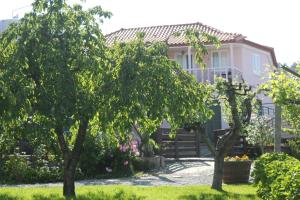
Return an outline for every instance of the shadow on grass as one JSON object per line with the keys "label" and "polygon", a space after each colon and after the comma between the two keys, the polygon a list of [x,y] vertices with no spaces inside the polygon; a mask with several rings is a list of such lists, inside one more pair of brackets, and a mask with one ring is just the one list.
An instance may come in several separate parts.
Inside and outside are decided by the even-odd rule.
{"label": "shadow on grass", "polygon": [[5,194],[0,194],[0,199],[3,200],[20,200],[20,198],[15,197]]}
{"label": "shadow on grass", "polygon": [[[121,191],[116,192],[114,195],[107,194],[103,192],[90,193],[84,194],[78,194],[76,200],[116,200],[114,199],[123,200],[144,200],[145,198],[141,196],[138,196],[134,194],[128,194],[121,190]],[[34,197],[33,195],[33,200],[65,200],[65,198],[58,195],[42,196],[44,195],[35,195]]]}
{"label": "shadow on grass", "polygon": [[257,197],[256,195],[244,194],[246,195],[231,193],[227,192],[223,192],[219,194],[208,194],[190,195],[183,195],[179,197],[179,199],[186,200],[226,200],[230,199],[241,200],[252,200],[257,199]]}
{"label": "shadow on grass", "polygon": [[[76,200],[117,200],[115,199],[122,200],[143,200],[146,198],[142,196],[138,196],[134,194],[125,193],[124,191],[120,190],[121,191],[117,191],[113,194],[107,194],[103,192],[98,192],[82,194],[77,195],[77,196]],[[64,200],[67,198],[61,197],[61,196],[57,194],[53,194],[47,195],[37,194],[39,195],[33,195],[31,199],[34,200]],[[5,194],[0,194],[0,200],[21,200],[24,198],[20,196],[21,197],[12,196]]]}

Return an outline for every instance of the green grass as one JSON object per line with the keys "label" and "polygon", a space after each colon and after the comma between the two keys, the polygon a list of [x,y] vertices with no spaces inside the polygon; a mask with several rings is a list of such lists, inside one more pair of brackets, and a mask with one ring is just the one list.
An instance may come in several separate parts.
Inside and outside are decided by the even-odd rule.
{"label": "green grass", "polygon": [[[212,189],[208,186],[186,186],[180,187],[166,186],[154,187],[132,186],[83,186],[77,188],[77,194],[78,200],[154,200],[171,200],[175,199],[186,200],[225,200],[229,199],[236,200],[247,200],[260,199],[255,195],[256,189],[250,185],[232,185],[230,186],[224,186],[224,192],[218,192]],[[63,200],[62,193],[62,188],[53,188],[31,187],[23,188],[10,187],[6,188],[0,188],[0,199],[3,200]]]}

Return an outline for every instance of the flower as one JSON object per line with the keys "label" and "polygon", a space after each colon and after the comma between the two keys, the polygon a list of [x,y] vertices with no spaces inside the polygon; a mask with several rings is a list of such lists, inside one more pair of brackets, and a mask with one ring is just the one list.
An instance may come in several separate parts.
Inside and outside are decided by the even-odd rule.
{"label": "flower", "polygon": [[126,152],[128,150],[128,146],[124,144],[125,145],[121,144],[119,148],[121,152]]}
{"label": "flower", "polygon": [[250,160],[248,156],[245,154],[241,157],[237,156],[231,157],[228,156],[224,158],[224,161],[249,161]]}
{"label": "flower", "polygon": [[112,173],[112,169],[108,167],[104,168],[106,169],[106,171],[110,173],[111,171]]}
{"label": "flower", "polygon": [[127,160],[124,162],[124,166],[128,165],[128,161]]}

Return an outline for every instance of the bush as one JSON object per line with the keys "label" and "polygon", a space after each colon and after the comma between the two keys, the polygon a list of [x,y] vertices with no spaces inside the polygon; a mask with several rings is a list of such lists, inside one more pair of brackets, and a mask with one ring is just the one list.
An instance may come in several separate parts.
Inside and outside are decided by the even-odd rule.
{"label": "bush", "polygon": [[48,182],[52,182],[61,181],[63,176],[61,168],[61,163],[56,160],[54,156],[42,156],[41,151],[35,155],[23,155],[19,153],[16,153],[5,158],[3,166],[2,182],[15,183],[32,183],[41,182],[39,183]]}
{"label": "bush", "polygon": [[8,160],[4,163],[4,179],[11,182],[30,182],[30,181],[34,176],[34,171],[31,167],[27,157],[20,155],[14,154],[16,155],[9,156]]}
{"label": "bush", "polygon": [[290,155],[298,159],[299,161],[300,159],[300,138],[295,138],[297,139],[288,140],[288,147],[289,147],[291,152]]}
{"label": "bush", "polygon": [[79,167],[82,171],[85,177],[86,178],[95,177],[114,177],[131,175],[134,172],[132,163],[139,154],[137,143],[135,140],[130,137],[121,139],[111,135],[100,132],[93,135],[88,133],[84,146],[84,150],[82,153],[79,163]]}
{"label": "bush", "polygon": [[271,191],[269,199],[280,200],[284,199],[285,200],[299,200],[300,198],[300,163],[294,166],[290,165],[289,166],[289,170],[285,173],[279,175],[276,179],[271,186]]}
{"label": "bush", "polygon": [[254,169],[252,175],[254,178],[254,182],[258,188],[257,193],[260,198],[267,200],[274,200],[289,199],[293,200],[300,199],[300,179],[295,180],[296,177],[300,178],[300,162],[296,159],[285,154],[281,153],[268,153],[263,155],[255,162]]}

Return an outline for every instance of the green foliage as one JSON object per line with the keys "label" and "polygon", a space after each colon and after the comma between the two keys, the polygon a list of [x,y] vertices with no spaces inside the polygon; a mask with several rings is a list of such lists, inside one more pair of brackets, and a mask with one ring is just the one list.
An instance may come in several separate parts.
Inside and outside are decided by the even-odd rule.
{"label": "green foliage", "polygon": [[254,183],[258,186],[257,195],[263,199],[270,200],[278,200],[285,199],[294,200],[299,199],[300,195],[300,189],[299,191],[300,183],[299,179],[300,173],[299,169],[300,167],[300,162],[296,159],[282,153],[278,154],[275,153],[269,154],[270,153],[262,155],[255,163],[255,166],[252,175],[254,178]]}
{"label": "green foliage", "polygon": [[50,182],[61,181],[62,179],[61,163],[56,160],[54,156],[49,156],[45,157],[45,154],[36,154],[32,156],[25,155],[17,153],[15,153],[6,158],[4,162],[2,181],[10,183],[35,183],[39,182],[43,183],[46,182]]}
{"label": "green foliage", "polygon": [[295,138],[295,139],[288,140],[288,147],[290,148],[291,152],[291,156],[295,157],[296,158],[299,160],[300,160],[300,140],[299,138]]}
{"label": "green foliage", "polygon": [[[104,177],[102,176],[109,177],[121,176],[132,175],[134,170],[132,163],[139,154],[137,147],[137,143],[133,140],[130,141],[124,140],[120,142],[115,138],[105,138],[104,133],[100,133],[95,136],[89,134],[86,139],[84,146],[84,150],[80,159],[78,168],[79,167],[83,174],[85,178],[93,178],[96,176]],[[113,143],[112,143],[111,139],[117,140]]]}
{"label": "green foliage", "polygon": [[[239,118],[242,123],[242,128],[246,128],[246,125],[248,125],[248,122],[246,123],[248,117],[251,116],[252,111],[256,102],[257,101],[253,98],[255,97],[255,92],[253,91],[248,91],[247,94],[240,94],[239,95],[238,90],[242,91],[242,88],[245,88],[249,86],[245,83],[241,84],[242,83],[234,83],[231,83],[235,86],[233,87],[238,86],[235,88],[236,96],[236,101],[238,113],[237,114]],[[229,125],[233,123],[233,115],[231,111],[229,101],[227,96],[226,95],[228,89],[227,84],[228,84],[226,80],[222,78],[217,78],[215,83],[214,88],[217,92],[215,99],[217,99],[221,105],[222,109],[223,112],[224,110],[224,118],[225,120]]]}
{"label": "green foliage", "polygon": [[299,78],[286,73],[286,72],[279,70],[277,72],[271,73],[271,79],[261,86],[261,90],[267,92],[268,96],[272,98],[273,102],[281,106],[282,110],[283,119],[287,121],[295,131],[292,132],[299,133],[300,127],[300,107],[299,100],[300,92],[299,87],[300,83]]}
{"label": "green foliage", "polygon": [[273,143],[273,134],[274,130],[273,130],[271,118],[264,115],[256,115],[250,120],[250,124],[245,128],[246,132],[246,139],[249,144],[255,145],[259,145],[262,151],[263,154],[264,152],[264,147],[268,145]]}
{"label": "green foliage", "polygon": [[222,45],[221,44],[218,38],[209,34],[203,32],[199,32],[194,30],[188,30],[183,34],[185,34],[187,42],[188,43],[195,49],[195,58],[197,65],[198,63],[200,67],[205,68],[205,63],[203,59],[204,55],[205,55],[208,53],[207,48],[205,45],[208,43],[212,43],[213,44],[218,48]]}
{"label": "green foliage", "polygon": [[33,2],[33,12],[27,14],[15,25],[10,27],[6,32],[1,35],[0,42],[0,67],[3,80],[9,91],[14,94],[14,98],[18,100],[16,104],[20,117],[18,119],[25,122],[31,120],[44,126],[40,127],[40,131],[46,130],[49,134],[49,129],[59,126],[64,126],[68,130],[75,130],[78,126],[78,121],[84,118],[93,118],[96,112],[99,108],[101,93],[102,95],[101,86],[103,72],[106,65],[105,50],[105,42],[94,15],[95,14],[106,17],[109,13],[96,9],[84,11],[80,5],[69,6],[63,1],[55,1],[55,2],[45,0]]}
{"label": "green foliage", "polygon": [[112,64],[110,73],[104,83],[107,90],[105,101],[109,109],[106,109],[107,113],[102,112],[99,117],[102,123],[101,127],[105,127],[105,130],[111,129],[121,135],[132,131],[132,127],[135,126],[141,134],[143,142],[150,144],[150,136],[161,124],[165,118],[174,130],[177,128],[190,121],[204,122],[211,117],[213,113],[209,107],[211,103],[210,95],[212,90],[209,86],[197,82],[192,75],[182,70],[175,62],[170,60],[167,55],[167,47],[165,43],[157,43],[145,44],[142,33],[138,35],[137,40],[126,43],[115,43],[110,50],[109,55]]}
{"label": "green foliage", "polygon": [[26,158],[19,155],[13,155],[9,157],[9,158],[4,164],[4,177],[6,177],[2,179],[6,179],[9,181],[18,182],[22,182],[26,180],[26,178],[31,177],[32,177],[33,173],[33,169],[30,167],[30,163]]}

